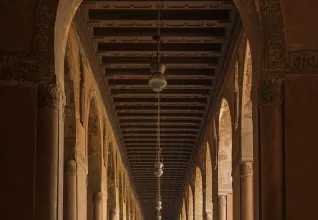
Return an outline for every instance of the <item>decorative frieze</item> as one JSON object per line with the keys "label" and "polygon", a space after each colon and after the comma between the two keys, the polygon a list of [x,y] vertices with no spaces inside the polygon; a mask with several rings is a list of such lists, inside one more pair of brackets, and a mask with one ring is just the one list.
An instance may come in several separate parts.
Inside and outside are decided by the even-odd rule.
{"label": "decorative frieze", "polygon": [[280,75],[284,74],[285,57],[286,55],[284,29],[283,21],[282,12],[279,0],[260,0],[260,4],[262,15],[262,21],[264,33],[264,37],[263,41],[264,45],[263,58],[263,64],[262,68],[265,75]]}
{"label": "decorative frieze", "polygon": [[263,78],[265,79],[261,79],[259,83],[259,100],[261,105],[278,105],[282,104],[283,96],[283,81],[282,79],[272,78]]}
{"label": "decorative frieze", "polygon": [[19,82],[30,81],[34,80],[35,76],[34,65],[35,67],[35,61],[31,58],[25,54],[0,54],[0,80],[3,81],[15,81]]}
{"label": "decorative frieze", "polygon": [[38,107],[41,108],[48,107],[54,109],[59,109],[60,103],[62,98],[61,91],[61,90],[58,84],[39,84],[38,89]]}
{"label": "decorative frieze", "polygon": [[287,73],[293,73],[298,74],[304,72],[308,73],[309,72],[313,71],[318,72],[318,51],[299,51],[297,52],[292,52],[288,53],[287,63],[286,65],[287,69]]}

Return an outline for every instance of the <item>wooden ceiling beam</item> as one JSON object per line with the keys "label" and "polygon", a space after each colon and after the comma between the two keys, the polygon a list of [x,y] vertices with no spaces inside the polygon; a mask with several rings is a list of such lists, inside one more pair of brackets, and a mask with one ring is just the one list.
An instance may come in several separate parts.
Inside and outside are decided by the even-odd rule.
{"label": "wooden ceiling beam", "polygon": [[[98,46],[98,52],[113,51],[135,51],[133,52],[140,51],[156,51],[156,47],[157,47],[156,43],[137,43],[139,44],[131,43],[98,43],[97,48]],[[161,50],[164,51],[221,51],[222,47],[222,43],[189,43],[185,44],[171,43],[166,43],[161,45]]]}
{"label": "wooden ceiling beam", "polygon": [[[99,0],[93,1],[87,1],[83,0],[82,7],[88,9],[95,9],[112,10],[116,9],[125,10],[156,10],[158,6],[158,2],[154,0],[150,1],[111,1],[103,1]],[[212,0],[194,1],[195,0],[189,1],[164,0],[163,0],[161,8],[163,10],[191,10],[200,8],[202,10],[208,10],[222,8],[222,9],[229,8],[229,9],[233,7],[233,2],[229,1],[214,1]]]}
{"label": "wooden ceiling beam", "polygon": [[[157,138],[153,136],[157,134],[155,133],[148,134],[142,133],[132,133],[128,134],[126,133],[122,136],[124,136],[124,139],[131,138],[138,138],[142,136],[145,137],[153,138],[155,139]],[[171,133],[169,134],[160,134],[161,137],[184,137],[182,136],[192,137],[196,138],[198,135],[198,133],[192,134],[194,133]]]}
{"label": "wooden ceiling beam", "polygon": [[[129,119],[134,120],[146,120],[151,119],[149,120],[157,119],[157,116],[149,116],[146,114],[138,116],[117,116],[118,119],[121,120]],[[160,116],[161,120],[170,119],[186,119],[184,120],[193,119],[198,119],[203,120],[203,118],[204,117],[200,116],[201,117],[188,115],[185,115],[181,116]]]}
{"label": "wooden ceiling beam", "polygon": [[[182,149],[183,148],[175,149],[170,149],[169,151],[169,148],[164,148],[166,149],[162,149],[162,151],[163,155],[168,154],[178,154],[180,153],[180,149],[184,150],[182,152],[184,155],[185,153],[186,151],[188,155],[192,153],[192,149],[186,149],[188,148]],[[139,150],[129,150],[131,151],[127,150],[126,152],[129,157],[130,154],[134,155],[135,154],[142,154],[140,155],[147,154],[156,154],[156,150],[154,149],[150,150],[148,149],[143,150],[145,151]]]}
{"label": "wooden ceiling beam", "polygon": [[[153,43],[153,37],[151,36],[139,36],[136,32],[136,36],[93,36],[92,38],[93,42],[98,43],[149,43]],[[206,36],[200,37],[202,36],[186,36],[182,37],[174,36],[164,36],[160,39],[162,39],[161,43],[182,43],[180,44],[189,43],[194,43],[192,42],[201,43],[223,43],[226,41],[226,37],[212,37]],[[169,56],[168,57],[173,56],[174,52],[170,53],[165,54],[166,56],[169,54]],[[111,53],[105,53],[106,56],[111,56]],[[146,56],[142,56],[140,57],[144,57]]]}
{"label": "wooden ceiling beam", "polygon": [[[145,26],[145,22],[139,22],[135,20],[133,22],[126,22],[118,21],[116,26],[113,19],[113,21],[91,21],[86,24],[93,26],[97,26],[93,28],[93,34],[95,38],[99,36],[103,37],[108,36],[133,36],[131,37],[140,36],[148,36],[152,37],[157,35],[157,27],[156,23],[151,23],[150,21],[150,26]],[[206,23],[200,23],[195,26],[184,26],[186,21],[181,21],[180,26],[178,26],[178,22],[172,21],[175,25],[174,27],[168,26],[169,24],[164,25],[162,29],[162,33],[167,37],[217,37],[224,38],[225,34],[226,28],[229,25],[225,23],[212,22]],[[126,26],[125,28],[125,23],[127,23]],[[143,26],[140,25],[143,24]]]}
{"label": "wooden ceiling beam", "polygon": [[[168,83],[168,84],[166,88],[173,89],[187,89],[191,90],[202,89],[211,89],[214,87],[211,83],[211,85],[190,85],[192,84],[184,85],[172,85]],[[109,84],[106,86],[110,89],[145,89],[149,88],[149,85],[147,83],[146,85],[142,84],[134,84],[136,85],[128,84],[125,85],[121,84]]]}
{"label": "wooden ceiling beam", "polygon": [[[198,131],[167,131],[162,131],[161,129],[161,134],[159,135],[166,136],[186,136],[184,135],[196,136],[198,133]],[[139,131],[123,132],[123,136],[127,137],[132,136],[152,136],[157,135],[157,131],[155,130],[151,131]]]}
{"label": "wooden ceiling beam", "polygon": [[[161,63],[166,64],[207,64],[218,65],[219,63],[219,57],[164,57],[161,61]],[[152,57],[131,57],[120,55],[122,56],[103,56],[101,60],[103,64],[119,64],[123,65],[128,64],[145,64],[149,65],[152,61]]]}
{"label": "wooden ceiling beam", "polygon": [[[124,10],[114,9],[110,10],[98,9],[92,9],[88,11],[88,20],[107,20],[111,21],[118,20],[133,20],[152,21],[150,20],[157,21],[158,19],[158,15],[157,10]],[[183,21],[192,20],[198,21],[207,20],[225,21],[230,21],[230,11],[226,9],[208,10],[202,10],[198,9],[196,10],[162,10],[161,13],[162,20],[179,20]]]}
{"label": "wooden ceiling beam", "polygon": [[[173,128],[160,128],[161,132],[161,133],[170,132],[189,132],[193,133],[198,132],[201,130],[198,128],[175,128],[171,127]],[[138,128],[122,128],[122,130],[123,134],[133,132],[150,132],[157,132],[157,128],[156,127],[150,128],[140,128],[136,127]]]}
{"label": "wooden ceiling beam", "polygon": [[[208,98],[209,96],[210,95],[202,94],[182,94],[174,93],[176,94],[160,94],[160,97],[163,98]],[[133,93],[131,94],[115,94],[111,96],[114,98],[157,98],[157,94],[150,93],[146,94],[139,94]],[[190,110],[184,109],[186,110],[184,111],[192,111]],[[119,112],[121,111],[116,111]]]}
{"label": "wooden ceiling beam", "polygon": [[[182,112],[178,113],[171,113],[161,112],[160,117],[160,118],[169,117],[189,117],[189,118],[193,117],[200,118],[204,116],[202,113],[187,113]],[[157,118],[158,116],[156,112],[152,113],[146,113],[148,114],[142,113],[132,113],[128,112],[130,113],[117,113],[117,116],[120,117],[145,117],[143,116],[151,117],[155,117]]]}
{"label": "wooden ceiling beam", "polygon": [[[153,147],[153,144],[157,142],[140,142],[138,143],[126,143],[127,148],[128,150],[128,148],[133,150],[142,149],[142,148],[145,149],[150,146]],[[192,149],[193,145],[191,143],[177,142],[164,142],[166,143],[161,143],[162,148],[169,148],[170,146],[179,147],[189,147],[187,148]]]}

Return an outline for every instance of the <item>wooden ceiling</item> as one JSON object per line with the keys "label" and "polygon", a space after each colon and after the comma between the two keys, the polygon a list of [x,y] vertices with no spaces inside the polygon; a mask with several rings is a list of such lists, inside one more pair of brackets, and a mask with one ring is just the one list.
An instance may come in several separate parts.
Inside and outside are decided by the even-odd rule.
{"label": "wooden ceiling", "polygon": [[[162,27],[163,43],[161,49],[163,60],[167,67],[165,75],[167,79],[168,85],[161,93],[161,138],[164,166],[164,173],[162,177],[163,219],[176,219],[180,196],[187,172],[200,136],[200,132],[208,111],[214,89],[217,84],[221,74],[236,23],[239,18],[236,8],[232,0],[214,1],[199,1],[163,0]],[[156,51],[156,45],[152,38],[156,34],[157,16],[157,1],[100,1],[84,0],[81,9],[96,52],[97,58],[104,72],[104,79],[112,97],[113,106],[124,142],[126,153],[137,192],[143,206],[145,219],[156,219],[155,203],[157,187],[154,169],[156,138],[157,106],[156,94],[149,88],[148,83],[150,76],[149,64]]]}

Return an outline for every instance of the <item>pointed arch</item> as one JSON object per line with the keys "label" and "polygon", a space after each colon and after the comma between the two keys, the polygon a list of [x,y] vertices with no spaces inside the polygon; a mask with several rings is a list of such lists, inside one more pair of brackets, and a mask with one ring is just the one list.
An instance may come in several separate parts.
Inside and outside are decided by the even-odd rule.
{"label": "pointed arch", "polygon": [[64,172],[64,179],[63,183],[60,182],[59,184],[63,184],[63,210],[67,210],[70,212],[63,212],[64,219],[67,219],[69,213],[76,213],[76,209],[72,202],[73,198],[68,195],[71,194],[75,195],[76,191],[75,187],[71,187],[71,182],[73,183],[76,178],[77,164],[75,158],[75,152],[78,145],[76,137],[77,133],[76,120],[75,97],[74,82],[74,73],[73,68],[72,57],[70,57],[70,49],[68,44],[66,51],[65,61],[64,82],[65,99],[64,114],[64,164],[66,172]]}
{"label": "pointed arch", "polygon": [[206,173],[205,171],[206,178],[205,176],[206,196],[206,201],[205,203],[206,207],[206,211],[207,213],[211,213],[213,212],[212,193],[212,168],[211,155],[210,146],[208,142],[207,143],[206,150],[205,169]]}
{"label": "pointed arch", "polygon": [[241,156],[243,161],[251,161],[253,158],[253,133],[252,110],[251,92],[252,82],[252,58],[250,48],[248,40],[246,46],[244,69],[243,79],[242,96],[242,102],[241,133]]}
{"label": "pointed arch", "polygon": [[182,220],[186,220],[186,209],[185,205],[186,207],[185,201],[183,198],[182,205],[181,214],[181,218]]}
{"label": "pointed arch", "polygon": [[189,186],[188,189],[188,220],[194,220],[193,209],[193,195],[191,186]]}
{"label": "pointed arch", "polygon": [[226,99],[222,99],[219,117],[219,133],[218,156],[218,189],[219,193],[225,193],[232,192],[232,135],[232,127],[230,111],[228,103]]}

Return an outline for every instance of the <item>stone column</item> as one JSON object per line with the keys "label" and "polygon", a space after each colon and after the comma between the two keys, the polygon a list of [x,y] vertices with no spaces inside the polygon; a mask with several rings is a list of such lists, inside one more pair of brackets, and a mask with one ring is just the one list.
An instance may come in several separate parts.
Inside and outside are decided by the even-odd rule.
{"label": "stone column", "polygon": [[117,210],[116,209],[112,209],[110,212],[110,220],[116,220],[117,218]]}
{"label": "stone column", "polygon": [[69,160],[65,165],[64,186],[64,220],[76,220],[77,213],[76,210],[76,200],[77,202],[76,193],[76,178],[77,166],[76,161],[72,160]]}
{"label": "stone column", "polygon": [[227,220],[227,209],[226,205],[227,203],[226,199],[226,195],[218,195],[218,220]]}
{"label": "stone column", "polygon": [[37,124],[36,147],[36,166],[35,189],[35,220],[57,220],[58,182],[58,163],[59,139],[62,136],[59,131],[59,124],[62,120],[61,113],[62,106],[61,97],[62,97],[59,86],[55,84],[40,84],[37,89],[37,100],[38,104],[37,115]]}
{"label": "stone column", "polygon": [[259,109],[259,123],[260,131],[259,129],[260,144],[259,148],[260,154],[260,173],[261,189],[260,193],[261,203],[261,219],[279,220],[284,219],[284,197],[283,191],[284,187],[283,176],[283,139],[284,135],[283,128],[283,108],[282,104],[283,100],[283,80],[268,77],[260,80],[260,89],[259,98],[260,102]]}
{"label": "stone column", "polygon": [[93,220],[102,220],[102,200],[103,196],[101,192],[95,192],[93,196]]}
{"label": "stone column", "polygon": [[241,177],[241,220],[253,220],[254,218],[254,209],[253,180],[253,162],[251,161],[245,161],[243,162],[242,162],[240,167]]}

